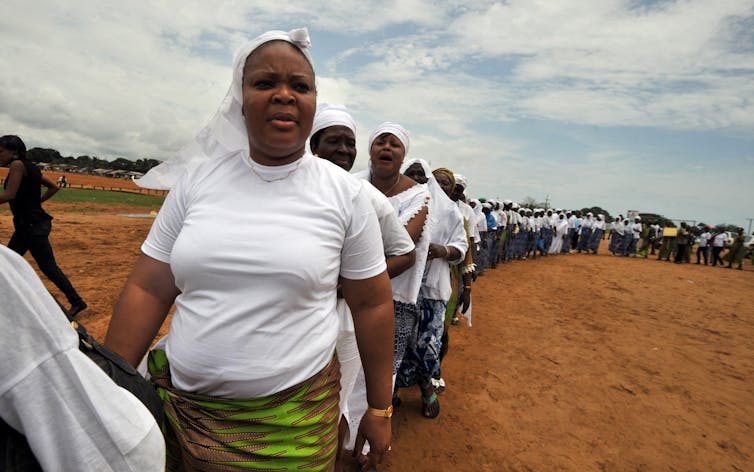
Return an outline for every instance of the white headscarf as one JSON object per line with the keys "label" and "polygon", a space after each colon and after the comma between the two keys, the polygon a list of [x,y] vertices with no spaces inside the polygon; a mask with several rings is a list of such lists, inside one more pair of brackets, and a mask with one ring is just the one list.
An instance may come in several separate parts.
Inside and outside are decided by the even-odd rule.
{"label": "white headscarf", "polygon": [[[428,226],[425,226],[425,231],[428,231],[430,243],[445,244],[444,240],[453,222],[453,214],[458,214],[457,216],[462,218],[456,205],[445,193],[437,181],[428,163],[422,159],[416,158],[405,162],[401,168],[401,173],[417,162],[422,168],[427,179],[427,187],[431,196],[428,217]],[[429,261],[425,270],[425,279],[422,284],[426,287],[437,288],[444,292],[451,292],[448,262],[442,259]]]}
{"label": "white headscarf", "polygon": [[482,213],[482,206],[481,202],[477,199],[473,199],[469,200],[469,203],[474,203],[474,207],[472,208],[475,214],[478,218]]}
{"label": "white headscarf", "polygon": [[468,183],[467,179],[464,175],[460,174],[454,173],[454,177],[456,184],[461,186],[464,190],[467,188]]}
{"label": "white headscarf", "polygon": [[311,134],[312,135],[321,130],[333,126],[344,126],[348,128],[356,135],[356,127],[355,122],[345,106],[340,104],[334,104],[322,103],[318,104],[313,123]]}
{"label": "white headscarf", "polygon": [[368,146],[370,150],[374,141],[381,135],[385,133],[390,133],[397,137],[403,145],[405,150],[404,157],[408,155],[409,151],[409,133],[404,127],[397,123],[391,122],[385,122],[376,127],[369,137]]}
{"label": "white headscarf", "polygon": [[[437,182],[428,163],[424,159],[416,158],[404,162],[400,171],[403,174],[413,164],[418,163],[422,168],[427,179],[426,185],[429,191],[431,197],[428,216],[429,230],[428,234],[433,235],[435,231],[442,227],[444,223],[443,216],[457,208],[455,204],[450,200]],[[430,243],[435,241],[430,238]]]}
{"label": "white headscarf", "polygon": [[188,167],[235,152],[243,150],[248,154],[249,150],[247,131],[241,109],[243,101],[242,90],[243,69],[247,58],[254,50],[271,41],[282,40],[294,45],[301,51],[314,70],[313,62],[309,50],[311,44],[307,28],[302,28],[289,31],[269,31],[248,42],[237,50],[234,57],[234,64],[232,81],[227,93],[214,116],[192,141],[181,148],[175,156],[153,168],[135,183],[142,187],[157,189],[170,189]]}

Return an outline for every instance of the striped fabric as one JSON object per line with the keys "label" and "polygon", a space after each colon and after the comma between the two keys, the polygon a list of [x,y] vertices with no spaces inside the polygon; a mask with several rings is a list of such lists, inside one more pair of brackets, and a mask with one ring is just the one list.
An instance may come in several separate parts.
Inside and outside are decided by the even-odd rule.
{"label": "striped fabric", "polygon": [[152,350],[149,357],[149,372],[164,404],[166,421],[163,425],[167,449],[167,471],[235,471],[241,469],[256,471],[291,471],[316,472],[333,470],[337,447],[337,423],[339,416],[340,367],[336,357],[321,371],[310,379],[271,396],[256,399],[236,400],[216,398],[176,391],[171,384],[167,358],[163,350]]}

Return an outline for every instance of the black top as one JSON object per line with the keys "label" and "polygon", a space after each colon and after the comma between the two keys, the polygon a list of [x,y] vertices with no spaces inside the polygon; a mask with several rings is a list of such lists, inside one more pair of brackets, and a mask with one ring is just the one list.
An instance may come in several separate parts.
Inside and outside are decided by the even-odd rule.
{"label": "black top", "polygon": [[[40,170],[31,162],[25,159],[19,159],[25,165],[26,175],[22,176],[21,182],[15,197],[8,202],[13,215],[14,226],[16,230],[28,230],[34,223],[45,220],[49,221],[53,218],[43,210],[41,204],[41,197],[42,175]],[[4,186],[7,187],[8,180],[7,177]]]}

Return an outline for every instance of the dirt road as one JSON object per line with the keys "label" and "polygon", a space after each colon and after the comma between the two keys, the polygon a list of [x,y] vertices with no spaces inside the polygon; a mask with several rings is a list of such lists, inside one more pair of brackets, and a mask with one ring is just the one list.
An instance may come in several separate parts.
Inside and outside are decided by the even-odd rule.
{"label": "dirt road", "polygon": [[[433,421],[421,417],[419,391],[402,391],[403,404],[394,418],[394,448],[383,469],[393,471],[439,471],[564,470],[568,471],[615,470],[750,470],[754,461],[754,304],[754,269],[745,261],[744,271],[607,256],[570,255],[510,263],[489,272],[474,285],[473,326],[452,326],[450,351],[443,370],[449,389],[441,398],[441,416]],[[133,208],[101,208],[102,212],[80,212],[51,200],[45,207],[55,218],[51,240],[60,265],[90,305],[79,318],[99,340],[104,336],[110,313],[153,219],[118,215],[134,212]],[[7,243],[12,225],[6,205],[0,209],[0,240]]]}

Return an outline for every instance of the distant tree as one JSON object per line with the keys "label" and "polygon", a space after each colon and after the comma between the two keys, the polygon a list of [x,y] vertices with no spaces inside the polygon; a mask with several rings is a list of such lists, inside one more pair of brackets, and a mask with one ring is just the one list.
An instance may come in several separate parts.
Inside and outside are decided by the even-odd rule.
{"label": "distant tree", "polygon": [[737,235],[740,229],[743,229],[740,227],[735,225],[727,224],[718,224],[712,229],[716,232],[718,232],[729,231]]}
{"label": "distant tree", "polygon": [[676,224],[672,221],[659,214],[647,213],[641,213],[638,215],[642,218],[642,222],[646,224],[651,225],[657,224],[661,227],[676,227]]}
{"label": "distant tree", "polygon": [[93,159],[89,156],[87,155],[83,155],[75,158],[76,165],[80,168],[92,168],[93,163]]}
{"label": "distant tree", "polygon": [[595,217],[600,214],[604,215],[606,222],[613,222],[614,218],[608,211],[598,206],[594,206],[589,208],[583,208],[579,211],[581,211],[582,217],[591,212]]}
{"label": "distant tree", "polygon": [[103,159],[96,157],[92,157],[92,168],[99,168],[110,169],[110,162],[104,159]]}
{"label": "distant tree", "polygon": [[77,167],[81,169],[105,169],[135,171],[145,173],[153,167],[162,162],[154,159],[142,158],[135,161],[124,158],[117,158],[111,161],[92,156],[84,155],[76,157],[68,156],[63,156],[56,150],[35,147],[27,151],[27,157],[34,162],[40,162],[52,164],[66,164]]}
{"label": "distant tree", "polygon": [[134,165],[134,161],[129,160],[124,158],[118,158],[110,162],[110,168],[120,170],[124,170],[129,171],[133,170]]}
{"label": "distant tree", "polygon": [[28,150],[27,153],[27,158],[33,162],[58,163],[62,161],[62,157],[60,153],[53,149],[47,149],[35,147]]}
{"label": "distant tree", "polygon": [[154,159],[141,158],[135,161],[132,170],[139,172],[145,173],[153,167],[158,165],[162,162]]}
{"label": "distant tree", "polygon": [[537,201],[534,197],[526,196],[520,203],[521,206],[525,208],[546,208],[547,204],[546,203]]}

